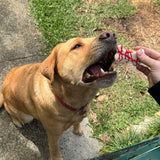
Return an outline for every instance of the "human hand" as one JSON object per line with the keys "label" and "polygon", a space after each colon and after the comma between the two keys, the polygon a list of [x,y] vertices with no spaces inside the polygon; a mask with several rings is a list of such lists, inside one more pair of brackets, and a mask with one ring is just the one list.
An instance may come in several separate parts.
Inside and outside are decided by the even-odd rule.
{"label": "human hand", "polygon": [[[139,46],[135,47],[135,48],[138,59],[142,63],[137,65],[137,69],[143,73],[148,77],[149,85],[149,87],[151,87],[160,81],[160,53],[154,50],[140,46]],[[141,64],[145,64],[147,66],[145,66]]]}

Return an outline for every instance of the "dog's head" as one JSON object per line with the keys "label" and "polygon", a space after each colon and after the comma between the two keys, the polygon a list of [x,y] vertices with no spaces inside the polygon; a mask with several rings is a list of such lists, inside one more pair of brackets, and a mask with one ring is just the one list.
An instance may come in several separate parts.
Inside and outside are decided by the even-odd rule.
{"label": "dog's head", "polygon": [[54,78],[54,74],[58,74],[63,80],[68,82],[74,85],[88,85],[93,84],[97,86],[99,88],[103,88],[111,86],[115,81],[117,76],[116,72],[113,69],[112,63],[113,63],[117,45],[116,41],[116,37],[114,33],[110,32],[105,32],[100,35],[96,37],[92,38],[84,38],[86,39],[78,38],[74,38],[69,40],[65,43],[60,44],[54,48],[50,56],[42,63],[41,68],[41,73],[51,81],[51,83],[53,82]]}

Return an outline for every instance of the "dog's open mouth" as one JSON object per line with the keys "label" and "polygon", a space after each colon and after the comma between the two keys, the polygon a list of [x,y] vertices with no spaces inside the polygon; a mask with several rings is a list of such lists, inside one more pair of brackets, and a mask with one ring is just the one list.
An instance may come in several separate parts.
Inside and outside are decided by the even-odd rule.
{"label": "dog's open mouth", "polygon": [[98,61],[88,67],[83,74],[82,80],[84,83],[88,83],[98,79],[100,79],[104,77],[106,78],[110,78],[116,74],[116,71],[113,71],[113,68],[111,66],[114,61],[114,56],[116,52],[117,51],[113,50],[108,53],[107,53],[101,57]]}

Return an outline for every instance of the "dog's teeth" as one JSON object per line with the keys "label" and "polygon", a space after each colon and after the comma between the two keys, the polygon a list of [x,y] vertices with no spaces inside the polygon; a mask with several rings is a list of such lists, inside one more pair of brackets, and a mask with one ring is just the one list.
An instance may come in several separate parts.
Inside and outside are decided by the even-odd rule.
{"label": "dog's teeth", "polygon": [[87,71],[85,74],[86,77],[89,77],[90,75]]}
{"label": "dog's teeth", "polygon": [[101,72],[104,73],[105,72],[101,67]]}

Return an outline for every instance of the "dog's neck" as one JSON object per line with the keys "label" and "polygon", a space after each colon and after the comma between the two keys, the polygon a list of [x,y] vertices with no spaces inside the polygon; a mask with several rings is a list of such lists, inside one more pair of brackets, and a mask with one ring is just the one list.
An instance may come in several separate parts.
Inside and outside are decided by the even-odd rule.
{"label": "dog's neck", "polygon": [[92,86],[73,85],[67,82],[64,82],[60,77],[56,76],[55,75],[55,79],[52,85],[53,91],[53,93],[57,95],[62,101],[68,105],[73,107],[77,109],[79,109],[83,106],[84,106],[90,102],[95,96],[98,91],[98,89]]}
{"label": "dog's neck", "polygon": [[54,93],[54,94],[56,98],[60,103],[60,104],[66,108],[67,109],[73,112],[79,112],[80,115],[82,115],[86,114],[87,110],[87,108],[88,104],[85,105],[80,107],[79,109],[78,107],[78,109],[71,106],[65,103],[58,95]]}

